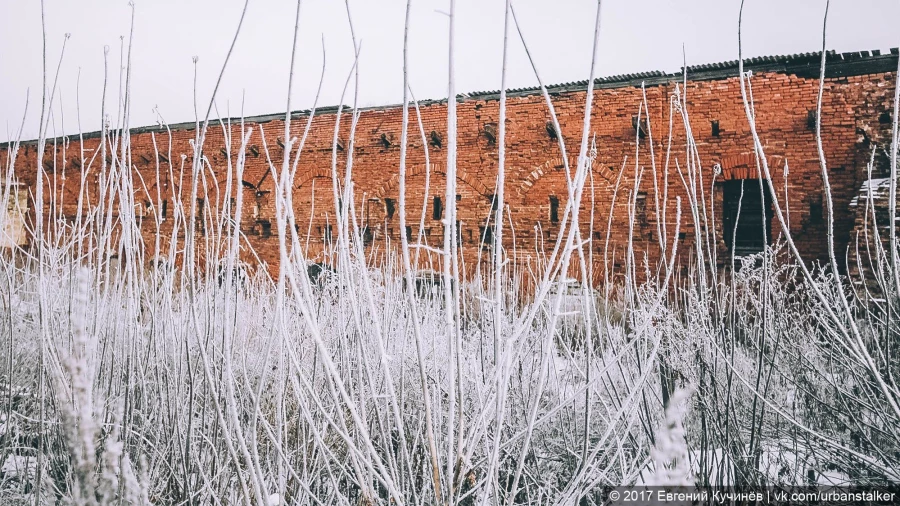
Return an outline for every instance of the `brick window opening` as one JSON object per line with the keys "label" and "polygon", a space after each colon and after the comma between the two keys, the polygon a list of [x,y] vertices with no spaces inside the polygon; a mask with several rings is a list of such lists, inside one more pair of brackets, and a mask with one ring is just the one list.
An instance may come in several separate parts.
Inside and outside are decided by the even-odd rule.
{"label": "brick window opening", "polygon": [[442,202],[441,197],[437,196],[433,196],[433,209],[432,218],[435,220],[440,220],[442,216],[443,206]]}
{"label": "brick window opening", "polygon": [[405,229],[406,238],[408,242],[411,242],[412,240],[412,227],[410,226],[406,226]]}
{"label": "brick window opening", "polygon": [[723,230],[724,240],[729,252],[738,257],[762,252],[767,245],[772,242],[772,200],[767,183],[763,183],[763,196],[760,195],[758,180],[747,180],[732,180],[723,182]]}
{"label": "brick window opening", "polygon": [[807,113],[806,125],[809,130],[815,130],[817,121],[817,110],[808,110]]}
{"label": "brick window opening", "polygon": [[547,133],[550,140],[555,141],[558,139],[558,134],[555,126],[552,121],[548,121],[545,126],[546,133]]}
{"label": "brick window opening", "polygon": [[374,240],[374,233],[372,229],[369,225],[365,225],[361,231],[361,236],[364,246],[368,246],[372,244]]}
{"label": "brick window opening", "polygon": [[204,199],[197,199],[196,224],[197,229],[201,235],[205,235],[205,203]]}
{"label": "brick window opening", "polygon": [[395,211],[395,203],[394,199],[387,198],[389,199],[385,199],[385,207],[386,219],[389,220],[393,218]]}
{"label": "brick window opening", "polygon": [[809,204],[809,221],[811,225],[821,225],[824,221],[824,215],[822,202],[821,198],[813,198]]}
{"label": "brick window opening", "polygon": [[271,222],[268,220],[261,220],[258,222],[259,228],[259,235],[263,237],[270,237],[272,232]]}
{"label": "brick window opening", "polygon": [[333,240],[333,230],[331,224],[327,224],[323,226],[322,232],[323,242],[327,244],[331,244]]}
{"label": "brick window opening", "polygon": [[491,204],[491,212],[492,214],[496,213],[497,209],[499,203],[496,195],[494,194],[488,194],[487,197]]}
{"label": "brick window opening", "polygon": [[637,134],[639,139],[644,139],[647,134],[647,130],[643,120],[637,115],[632,115],[632,127]]}
{"label": "brick window opening", "polygon": [[559,200],[557,196],[550,195],[549,198],[550,204],[549,215],[549,219],[551,223],[559,223]]}
{"label": "brick window opening", "polygon": [[161,203],[161,221],[162,221],[166,220],[168,213],[168,201],[167,199],[163,199]]}

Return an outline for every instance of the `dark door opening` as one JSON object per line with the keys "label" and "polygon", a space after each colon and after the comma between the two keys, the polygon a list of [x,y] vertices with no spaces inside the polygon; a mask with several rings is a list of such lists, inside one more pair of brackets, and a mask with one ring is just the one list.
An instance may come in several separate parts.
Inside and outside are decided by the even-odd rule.
{"label": "dark door opening", "polygon": [[767,182],[763,181],[763,195],[760,194],[759,181],[752,179],[732,180],[723,182],[723,229],[724,240],[729,252],[738,257],[762,252],[767,244],[771,244],[772,238],[772,200]]}

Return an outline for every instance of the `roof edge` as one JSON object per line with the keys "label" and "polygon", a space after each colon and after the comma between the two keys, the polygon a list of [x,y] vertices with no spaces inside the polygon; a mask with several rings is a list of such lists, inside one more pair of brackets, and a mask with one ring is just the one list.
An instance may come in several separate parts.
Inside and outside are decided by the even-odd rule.
{"label": "roof edge", "polygon": [[[690,81],[703,81],[724,79],[737,76],[739,60],[688,66],[675,73],[652,71],[595,78],[595,89],[620,88],[634,86],[655,86],[683,80],[686,72]],[[833,50],[826,52],[826,78],[836,78],[890,72],[896,72],[899,49],[893,47],[888,51],[872,50],[838,53]],[[810,78],[819,78],[822,52],[815,52],[773,56],[763,56],[744,59],[744,69],[760,72],[788,73]],[[265,123],[285,118],[285,112],[244,117],[229,117],[210,119],[211,123],[227,122],[238,123],[242,120],[246,123]],[[132,134],[184,130],[190,130],[196,128],[196,122],[183,122],[174,124],[137,127],[128,130]],[[339,105],[292,111],[291,119],[307,118],[312,114],[332,114],[352,108],[347,105]],[[488,90],[460,94],[456,96],[457,102],[498,100],[500,96],[500,90]],[[555,94],[583,91],[588,84],[588,80],[550,85],[546,87],[548,93]],[[507,97],[522,97],[541,93],[541,87],[527,87],[507,90]],[[402,103],[376,106],[360,107],[358,111],[388,110],[402,107]],[[446,103],[448,98],[418,101],[420,107]],[[77,135],[85,139],[98,138],[101,134],[100,130]],[[74,137],[70,135],[47,139],[48,143]],[[17,141],[0,142],[0,148],[9,148]],[[20,142],[25,145],[36,144],[37,138]]]}

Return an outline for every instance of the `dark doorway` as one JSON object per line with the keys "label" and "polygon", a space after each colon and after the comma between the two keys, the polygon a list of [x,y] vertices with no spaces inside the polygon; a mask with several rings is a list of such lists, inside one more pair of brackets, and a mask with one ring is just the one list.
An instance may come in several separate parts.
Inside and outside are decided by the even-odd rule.
{"label": "dark doorway", "polygon": [[732,180],[723,182],[723,209],[724,241],[729,251],[738,257],[762,252],[767,244],[772,242],[772,200],[767,182],[763,181],[763,195],[760,194],[759,180],[747,179],[745,180]]}

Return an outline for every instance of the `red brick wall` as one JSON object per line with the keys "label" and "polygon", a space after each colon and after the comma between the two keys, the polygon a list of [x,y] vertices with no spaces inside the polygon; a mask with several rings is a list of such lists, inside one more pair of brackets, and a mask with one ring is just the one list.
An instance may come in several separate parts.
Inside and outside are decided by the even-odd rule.
{"label": "red brick wall", "polygon": [[[590,134],[596,137],[597,155],[581,208],[583,238],[593,238],[598,265],[608,232],[611,250],[619,260],[630,236],[627,203],[638,191],[632,238],[639,257],[645,253],[653,260],[658,256],[657,201],[666,206],[665,230],[670,244],[675,227],[675,198],[683,198],[681,253],[690,255],[695,229],[680,171],[688,178],[685,125],[677,112],[672,116],[670,104],[679,81],[671,80],[646,87],[651,130],[637,145],[633,121],[643,97],[640,86],[609,86],[595,91]],[[756,72],[751,80],[759,135],[769,161],[778,200],[789,211],[790,229],[805,259],[822,262],[826,257],[823,187],[813,128],[808,128],[808,113],[815,109],[818,80],[787,72]],[[506,227],[505,246],[521,261],[538,258],[541,245],[549,252],[560,225],[550,221],[550,196],[558,197],[560,220],[568,200],[561,153],[545,128],[551,116],[539,92],[508,98],[506,198],[514,234]],[[883,150],[890,140],[884,114],[890,110],[896,74],[889,72],[826,79],[822,123],[823,143],[834,200],[837,256],[843,257],[855,217],[848,206],[865,176],[865,166],[874,145]],[[736,77],[688,81],[685,90],[689,122],[697,149],[696,190],[708,204],[707,218],[714,218],[721,239],[721,190],[714,188],[713,179],[756,178],[756,165],[751,137]],[[361,112],[353,147],[353,191],[357,219],[368,226],[376,253],[391,249],[400,239],[398,184],[401,107],[388,107]],[[495,97],[474,97],[458,103],[458,211],[465,258],[473,265],[496,183],[498,149],[486,133],[498,122],[499,104]],[[278,253],[272,176],[267,173],[267,151],[277,168],[281,167],[283,120],[262,122],[247,121],[246,128],[252,128],[243,180],[233,184],[243,192],[244,209],[241,227],[246,237],[244,258],[256,262],[252,250],[273,269],[277,269]],[[310,260],[321,259],[327,225],[334,222],[335,209],[331,174],[334,110],[315,116],[293,183],[297,227]],[[444,225],[432,217],[433,196],[439,196],[445,208],[446,102],[436,102],[420,107],[427,141],[424,146],[411,108],[407,218],[413,237],[419,234],[419,216],[427,196],[423,234],[430,245],[441,245]],[[190,198],[193,127],[132,134],[131,157],[138,204],[157,201],[157,185],[169,208],[163,231],[171,235],[173,193]],[[70,136],[68,145],[48,143],[46,199],[55,183],[65,217],[74,217],[80,177],[78,139]],[[214,205],[223,206],[228,169],[222,125],[211,124],[203,149],[212,168],[202,173],[200,197]],[[573,172],[580,142],[585,92],[563,91],[552,96]],[[35,145],[24,144],[16,164],[16,175],[33,187],[36,162]],[[343,179],[350,139],[350,114],[343,113],[339,137],[345,148],[337,154],[337,172]],[[87,176],[92,204],[98,201],[95,185],[101,167],[97,155]],[[142,228],[147,247],[153,249],[155,230],[148,212]],[[90,162],[98,145],[97,137],[84,141],[85,157]],[[429,150],[431,165],[430,187],[425,195],[425,147]],[[302,136],[306,116],[292,121],[292,136]],[[240,125],[231,125],[232,151],[240,144]],[[442,147],[431,144],[432,130],[443,139]],[[387,218],[386,199],[394,201],[395,213]],[[651,134],[655,159],[656,186],[650,152]],[[153,137],[161,154],[158,175]],[[271,222],[271,236],[265,236],[264,220]],[[667,153],[670,120],[673,124],[669,157]],[[773,220],[773,236],[778,237],[782,228]],[[712,135],[712,121],[718,121],[719,136]],[[615,196],[611,230],[606,226]],[[635,187],[637,172],[643,171],[639,187]],[[8,152],[0,150],[4,167]]]}

